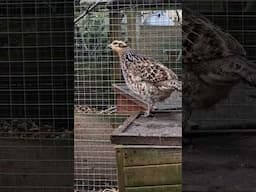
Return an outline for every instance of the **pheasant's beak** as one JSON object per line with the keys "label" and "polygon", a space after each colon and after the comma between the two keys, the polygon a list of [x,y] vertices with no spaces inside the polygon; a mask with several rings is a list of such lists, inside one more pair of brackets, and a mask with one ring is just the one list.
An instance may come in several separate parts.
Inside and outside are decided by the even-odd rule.
{"label": "pheasant's beak", "polygon": [[111,49],[112,49],[112,45],[110,43],[107,47]]}

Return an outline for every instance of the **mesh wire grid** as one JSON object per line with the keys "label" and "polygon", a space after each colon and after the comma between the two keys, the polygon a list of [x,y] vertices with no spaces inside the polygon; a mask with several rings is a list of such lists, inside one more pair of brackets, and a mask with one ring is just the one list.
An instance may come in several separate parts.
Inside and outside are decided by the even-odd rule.
{"label": "mesh wire grid", "polygon": [[[100,1],[100,3],[80,20],[75,25],[75,190],[82,192],[102,191],[105,188],[117,186],[117,176],[115,154],[114,148],[110,141],[110,134],[116,128],[127,118],[132,110],[142,110],[137,102],[133,103],[129,97],[123,97],[123,92],[119,93],[117,89],[114,89],[114,85],[118,85],[124,83],[121,73],[118,58],[106,46],[114,40],[128,40],[128,45],[141,53],[152,57],[158,60],[179,74],[181,73],[181,25],[180,21],[182,16],[179,3],[175,1]],[[91,1],[75,1],[75,17],[79,18],[90,5]]]}
{"label": "mesh wire grid", "polygon": [[[74,47],[73,40],[73,1],[65,0],[48,1],[40,0],[2,0],[0,4],[0,95],[0,179],[0,191],[70,191],[73,187],[73,135],[73,73],[74,69],[73,60],[73,51]],[[63,169],[57,168],[62,166],[66,167]]]}
{"label": "mesh wire grid", "polygon": [[[208,18],[213,23],[224,31],[230,34],[239,41],[246,51],[248,60],[249,60],[255,63],[256,58],[255,55],[255,26],[256,19],[255,12],[255,2],[250,0],[237,1],[233,0],[206,1],[198,0],[194,0],[184,3],[184,6],[188,7]],[[194,115],[192,115],[192,119],[203,128],[212,128],[216,129],[226,127],[235,126],[248,125],[255,125],[255,116],[256,108],[254,96],[255,94],[255,89],[244,84],[240,84],[234,87],[229,97],[219,103],[213,108],[207,111],[195,111]]]}

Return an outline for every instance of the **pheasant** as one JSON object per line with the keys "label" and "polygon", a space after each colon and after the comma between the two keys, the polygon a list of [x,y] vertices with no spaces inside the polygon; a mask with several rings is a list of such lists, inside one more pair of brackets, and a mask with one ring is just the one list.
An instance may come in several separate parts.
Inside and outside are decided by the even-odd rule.
{"label": "pheasant", "polygon": [[178,79],[177,75],[173,71],[154,59],[150,57],[145,56],[138,53],[133,49],[130,48],[126,43],[122,41],[115,40],[107,46],[110,48],[118,55],[122,72],[125,82],[130,90],[139,96],[148,103],[147,111],[145,113],[145,117],[149,116],[155,104],[155,103],[163,101],[171,95],[173,91],[177,90],[178,91],[182,91],[182,83]]}
{"label": "pheasant", "polygon": [[186,128],[189,119],[193,110],[196,109],[208,109],[227,97],[234,86],[241,82],[243,82],[252,86],[256,87],[256,65],[246,59],[246,52],[240,43],[236,39],[213,24],[208,19],[201,15],[194,12],[187,8],[183,8],[183,21],[182,25],[183,37],[183,100],[183,107],[184,111],[183,118],[183,126]]}

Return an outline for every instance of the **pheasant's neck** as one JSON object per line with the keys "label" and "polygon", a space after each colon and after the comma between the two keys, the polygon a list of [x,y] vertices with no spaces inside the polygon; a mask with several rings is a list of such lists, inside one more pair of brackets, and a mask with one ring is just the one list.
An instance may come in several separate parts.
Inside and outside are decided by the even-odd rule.
{"label": "pheasant's neck", "polygon": [[128,55],[134,55],[135,54],[135,50],[132,49],[128,47],[129,48],[126,48],[122,50],[119,52],[118,53],[118,54],[120,58],[120,59],[127,56]]}
{"label": "pheasant's neck", "polygon": [[126,78],[127,74],[123,72],[126,70],[127,70],[128,66],[127,64],[130,63],[125,61],[129,61],[132,59],[130,59],[134,50],[130,49],[132,48],[126,47],[128,48],[122,49],[122,51],[118,52],[120,63],[120,64],[123,74],[125,81],[127,80],[127,76]]}

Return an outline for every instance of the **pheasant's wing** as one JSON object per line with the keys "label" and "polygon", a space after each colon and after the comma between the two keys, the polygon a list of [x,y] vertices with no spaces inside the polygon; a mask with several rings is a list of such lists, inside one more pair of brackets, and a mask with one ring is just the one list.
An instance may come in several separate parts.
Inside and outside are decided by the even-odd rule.
{"label": "pheasant's wing", "polygon": [[182,82],[177,80],[179,79],[178,78],[176,74],[170,69],[166,67],[159,62],[150,57],[140,56],[135,65],[135,73],[134,73],[136,78],[141,80],[142,81],[147,82],[158,88],[160,90],[164,91],[168,91],[172,89],[177,89],[175,90],[181,91],[182,89]]}
{"label": "pheasant's wing", "polygon": [[166,67],[159,62],[150,57],[140,56],[140,59],[136,61],[135,67],[136,73],[137,71],[136,75],[141,78],[142,81],[145,81],[151,83],[156,84],[160,82],[166,81],[168,80],[177,79],[177,75],[171,70]]}

